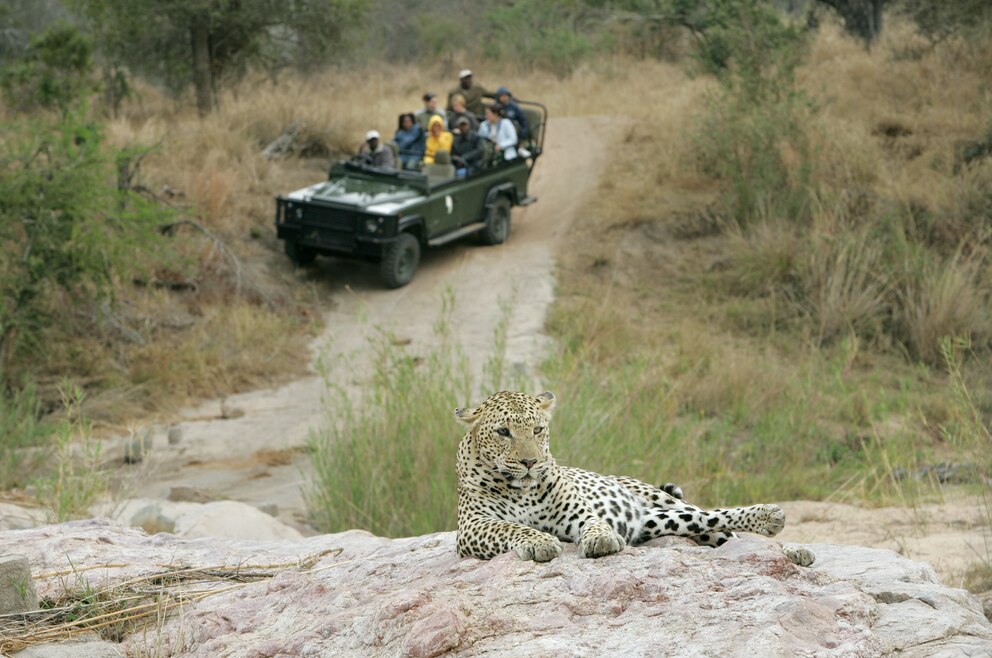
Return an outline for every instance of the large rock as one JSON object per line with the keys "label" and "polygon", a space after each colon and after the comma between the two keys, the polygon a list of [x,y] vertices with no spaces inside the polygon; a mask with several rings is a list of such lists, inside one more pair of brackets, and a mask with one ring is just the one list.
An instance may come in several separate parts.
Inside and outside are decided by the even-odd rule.
{"label": "large rock", "polygon": [[5,502],[0,502],[0,531],[9,530],[14,530],[35,527],[46,524],[48,516],[45,510],[35,507],[28,507]]}
{"label": "large rock", "polygon": [[[163,563],[194,566],[290,564],[337,546],[344,552],[325,556],[307,573],[289,569],[274,577],[206,598],[166,621],[156,642],[161,656],[548,656],[667,656],[886,656],[992,656],[992,629],[974,595],[941,585],[930,568],[886,550],[832,545],[811,546],[819,556],[813,568],[799,568],[784,558],[779,543],[746,538],[713,550],[670,538],[597,560],[578,559],[573,545],[551,563],[523,562],[511,553],[487,562],[456,557],[453,532],[390,541],[358,530],[291,541],[184,539],[164,534],[152,536],[104,521],[87,521],[0,534],[0,553],[16,548],[28,553],[36,573],[104,563],[118,566],[86,572],[94,583],[109,584],[158,570]],[[137,634],[124,640],[122,648],[130,654],[151,650]],[[38,581],[40,595],[56,592],[61,585],[56,578]]]}
{"label": "large rock", "polygon": [[254,506],[236,501],[215,501],[207,503],[183,502],[138,498],[112,504],[100,504],[91,511],[98,516],[106,516],[132,527],[140,527],[150,534],[166,532],[185,538],[214,537],[235,539],[280,540],[296,540],[302,538],[302,534],[297,530],[281,522]]}

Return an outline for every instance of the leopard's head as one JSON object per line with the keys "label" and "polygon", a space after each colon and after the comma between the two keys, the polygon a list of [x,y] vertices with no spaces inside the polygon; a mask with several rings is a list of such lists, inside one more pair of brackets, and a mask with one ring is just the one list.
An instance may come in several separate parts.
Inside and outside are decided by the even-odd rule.
{"label": "leopard's head", "polygon": [[456,418],[470,426],[469,435],[475,442],[477,454],[487,469],[505,478],[511,488],[526,489],[537,487],[555,462],[550,452],[549,441],[549,423],[556,396],[549,392],[542,393],[535,397],[524,393],[503,391],[495,394],[477,407],[454,410]]}

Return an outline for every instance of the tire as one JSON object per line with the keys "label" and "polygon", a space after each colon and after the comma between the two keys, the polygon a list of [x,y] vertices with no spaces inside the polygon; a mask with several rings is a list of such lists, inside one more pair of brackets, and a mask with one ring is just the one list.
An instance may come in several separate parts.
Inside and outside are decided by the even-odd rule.
{"label": "tire", "polygon": [[485,220],[485,227],[480,232],[480,241],[486,245],[500,245],[508,239],[511,227],[511,202],[505,195],[500,195],[495,200],[490,208]]}
{"label": "tire", "polygon": [[312,248],[301,245],[295,242],[287,241],[284,244],[284,251],[289,258],[296,266],[301,267],[306,266],[314,262],[317,252]]}
{"label": "tire", "polygon": [[401,233],[396,241],[388,245],[384,252],[380,266],[380,276],[387,287],[395,289],[406,285],[412,280],[419,264],[421,249],[418,239],[410,233]]}

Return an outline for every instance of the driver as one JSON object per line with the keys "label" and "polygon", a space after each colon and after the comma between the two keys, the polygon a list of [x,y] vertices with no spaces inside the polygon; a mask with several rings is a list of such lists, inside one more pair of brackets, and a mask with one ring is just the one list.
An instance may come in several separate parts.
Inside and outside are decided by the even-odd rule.
{"label": "driver", "polygon": [[366,141],[359,150],[358,155],[359,160],[363,163],[375,167],[385,169],[395,169],[396,165],[394,155],[392,149],[382,144],[380,140],[380,133],[373,129],[366,133]]}

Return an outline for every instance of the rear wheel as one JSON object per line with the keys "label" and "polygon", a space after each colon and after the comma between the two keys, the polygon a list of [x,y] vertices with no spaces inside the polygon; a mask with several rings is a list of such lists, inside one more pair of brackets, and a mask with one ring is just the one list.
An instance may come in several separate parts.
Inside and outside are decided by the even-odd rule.
{"label": "rear wheel", "polygon": [[415,236],[409,233],[401,233],[396,241],[386,246],[380,266],[381,277],[386,286],[390,288],[398,288],[406,285],[411,281],[419,264],[421,248],[419,242]]}
{"label": "rear wheel", "polygon": [[284,244],[284,249],[286,254],[293,263],[298,266],[305,266],[311,264],[315,259],[317,255],[316,251],[312,248],[301,245],[295,242],[287,241]]}
{"label": "rear wheel", "polygon": [[486,217],[485,226],[480,232],[480,238],[483,244],[492,245],[500,244],[506,241],[510,233],[511,223],[511,204],[507,197],[501,195],[495,199]]}

